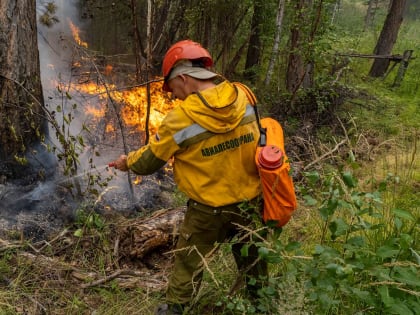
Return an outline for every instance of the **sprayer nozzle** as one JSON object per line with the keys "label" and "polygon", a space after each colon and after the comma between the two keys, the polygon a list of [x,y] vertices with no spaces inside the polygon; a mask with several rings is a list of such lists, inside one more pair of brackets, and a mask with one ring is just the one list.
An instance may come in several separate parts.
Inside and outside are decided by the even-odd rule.
{"label": "sprayer nozzle", "polygon": [[116,165],[116,163],[114,162],[112,162],[107,165],[110,167],[115,167]]}

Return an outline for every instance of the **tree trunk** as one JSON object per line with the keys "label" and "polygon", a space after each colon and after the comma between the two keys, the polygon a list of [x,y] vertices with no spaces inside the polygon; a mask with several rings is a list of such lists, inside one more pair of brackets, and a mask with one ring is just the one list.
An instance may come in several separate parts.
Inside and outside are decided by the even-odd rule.
{"label": "tree trunk", "polygon": [[365,31],[371,27],[372,26],[375,14],[378,7],[378,0],[369,0],[368,2],[368,6],[365,18],[364,29]]}
{"label": "tree trunk", "polygon": [[[374,55],[390,55],[392,51],[394,45],[397,39],[399,30],[403,20],[403,16],[406,4],[406,0],[393,0],[391,4],[385,21],[380,35],[378,41],[374,50]],[[369,73],[369,76],[374,77],[382,77],[386,72],[390,62],[389,59],[376,58],[374,61]]]}
{"label": "tree trunk", "polygon": [[133,53],[135,57],[136,67],[136,82],[139,83],[141,82],[142,66],[143,49],[137,20],[137,5],[136,0],[131,0],[130,7],[131,11],[132,23],[134,41],[133,46]]}
{"label": "tree trunk", "polygon": [[[40,73],[39,57],[37,39],[36,10],[36,0],[25,1],[13,0],[1,0],[0,5],[0,120],[0,173],[8,177],[17,177],[13,170],[19,170],[18,160],[23,157],[30,147],[46,129],[45,120],[43,114],[43,98]],[[5,175],[4,168],[9,169]]]}
{"label": "tree trunk", "polygon": [[275,62],[277,58],[278,54],[280,41],[283,22],[284,10],[285,4],[285,0],[279,0],[276,21],[276,33],[274,41],[274,43],[270,60],[265,80],[265,84],[267,87],[270,83],[272,75],[274,68]]}
{"label": "tree trunk", "polygon": [[259,64],[261,52],[260,25],[263,19],[263,1],[258,0],[254,2],[254,11],[251,24],[251,35],[250,37],[245,66],[245,77],[252,82],[255,82],[258,70],[256,68]]}
{"label": "tree trunk", "polygon": [[305,0],[298,0],[295,5],[295,12],[297,12],[294,20],[295,20],[292,24],[290,39],[290,51],[288,61],[287,73],[286,80],[286,87],[289,92],[293,94],[297,91],[302,81],[303,77],[305,73],[305,68],[303,58],[301,54],[300,48],[301,44],[301,35],[300,24],[304,19],[302,12],[304,5]]}
{"label": "tree trunk", "polygon": [[341,7],[341,0],[336,0],[335,4],[334,5],[333,11],[331,19],[331,24],[334,24],[336,19],[336,17],[337,17]]}

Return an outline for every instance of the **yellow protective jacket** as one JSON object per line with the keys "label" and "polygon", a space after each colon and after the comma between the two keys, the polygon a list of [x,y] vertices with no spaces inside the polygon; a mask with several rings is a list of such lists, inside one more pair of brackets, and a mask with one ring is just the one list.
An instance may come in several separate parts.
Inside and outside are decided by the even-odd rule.
{"label": "yellow protective jacket", "polygon": [[215,87],[188,96],[181,105],[177,106],[167,115],[150,143],[136,151],[130,152],[127,158],[128,167],[136,173],[142,175],[151,174],[163,166],[170,158],[174,156],[174,177],[179,189],[185,193],[189,198],[209,206],[217,207],[252,199],[261,193],[259,177],[254,159],[259,136],[259,132],[254,110],[242,89],[238,89],[232,82],[224,81]]}

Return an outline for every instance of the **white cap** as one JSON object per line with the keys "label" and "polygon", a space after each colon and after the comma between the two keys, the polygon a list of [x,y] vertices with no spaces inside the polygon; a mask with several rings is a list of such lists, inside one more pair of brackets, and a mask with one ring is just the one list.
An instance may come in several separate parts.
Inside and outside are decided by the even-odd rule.
{"label": "white cap", "polygon": [[212,78],[217,76],[219,75],[202,67],[193,66],[193,63],[189,60],[182,60],[176,64],[172,70],[167,81],[168,81],[182,74],[191,76],[192,77],[198,79],[203,79],[203,80]]}

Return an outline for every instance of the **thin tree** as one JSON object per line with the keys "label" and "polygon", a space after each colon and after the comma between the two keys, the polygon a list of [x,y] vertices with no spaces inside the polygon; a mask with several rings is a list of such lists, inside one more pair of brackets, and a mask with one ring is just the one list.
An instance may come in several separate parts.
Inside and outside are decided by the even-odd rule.
{"label": "thin tree", "polygon": [[336,0],[334,6],[332,15],[331,20],[331,24],[335,24],[334,23],[339,12],[341,8],[341,0]]}
{"label": "thin tree", "polygon": [[147,90],[147,105],[148,103],[146,116],[145,135],[145,143],[147,144],[149,141],[149,123],[151,104],[151,95],[149,79],[149,73],[151,69],[152,52],[153,38],[152,33],[153,35],[153,28],[152,21],[154,1],[152,0],[148,0],[147,15],[147,34],[146,57],[147,55],[146,62],[146,82],[148,82],[146,86]]}
{"label": "thin tree", "polygon": [[287,70],[286,81],[286,88],[290,93],[294,94],[300,86],[304,76],[305,72],[304,62],[301,51],[302,39],[303,34],[300,28],[301,21],[305,21],[305,17],[303,13],[303,10],[305,6],[305,0],[299,0],[295,2],[294,9],[295,13],[294,18],[291,25],[290,34],[290,45]]}
{"label": "thin tree", "polygon": [[[12,171],[22,169],[18,162],[25,162],[24,157],[33,144],[38,142],[39,136],[46,131],[46,120],[43,115],[43,96],[41,83],[39,57],[37,41],[36,8],[36,1],[2,0],[0,4],[0,120],[0,165],[0,175],[15,177],[21,176]],[[8,169],[8,174],[3,173],[3,169]]]}
{"label": "thin tree", "polygon": [[276,32],[272,51],[271,56],[268,67],[266,77],[264,83],[267,87],[270,84],[272,75],[273,74],[275,62],[277,58],[279,50],[281,35],[283,23],[284,12],[285,4],[285,0],[279,0],[276,21]]}
{"label": "thin tree", "polygon": [[131,11],[132,25],[134,37],[133,49],[133,53],[135,58],[136,66],[136,81],[139,83],[141,80],[141,68],[143,53],[143,49],[142,42],[138,26],[137,17],[137,4],[136,0],[131,0],[130,7]]}
{"label": "thin tree", "polygon": [[364,29],[365,31],[369,29],[372,26],[375,15],[376,12],[378,8],[378,4],[379,0],[369,0],[368,2],[368,6],[365,17],[364,25]]}
{"label": "thin tree", "polygon": [[259,65],[261,54],[261,29],[261,25],[263,18],[263,5],[265,1],[258,0],[254,2],[254,10],[251,25],[251,34],[249,42],[246,60],[245,67],[245,77],[252,82],[255,82],[257,73],[257,69],[255,68]]}
{"label": "thin tree", "polygon": [[[404,11],[406,6],[406,0],[392,0],[390,7],[381,32],[374,50],[374,54],[381,56],[386,55],[390,55],[398,36],[399,30],[403,20]],[[368,76],[375,77],[380,77],[384,76],[389,66],[390,60],[385,58],[376,58],[373,63]]]}

